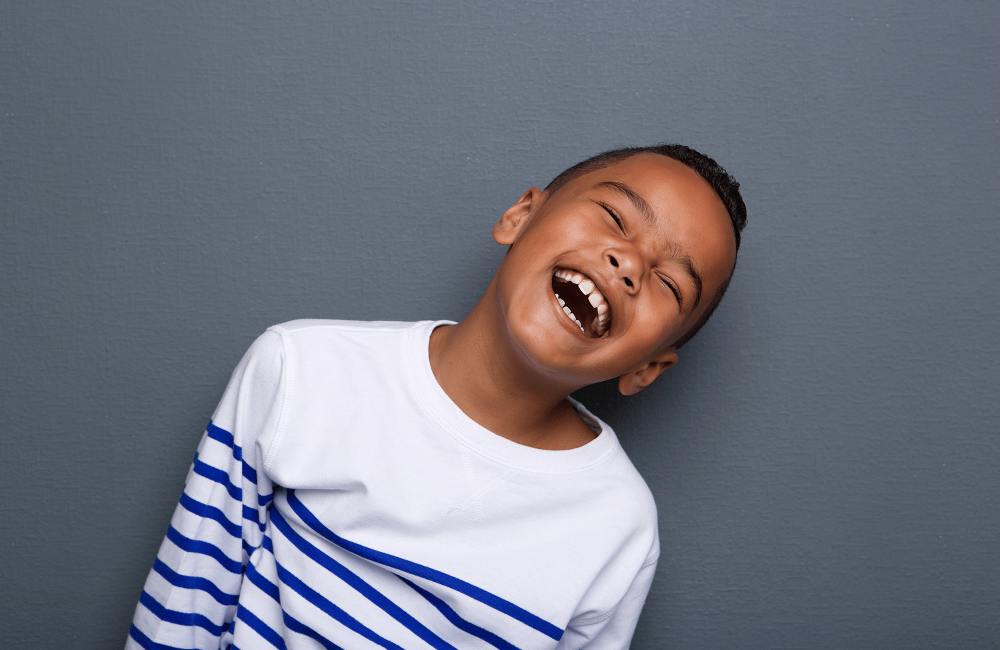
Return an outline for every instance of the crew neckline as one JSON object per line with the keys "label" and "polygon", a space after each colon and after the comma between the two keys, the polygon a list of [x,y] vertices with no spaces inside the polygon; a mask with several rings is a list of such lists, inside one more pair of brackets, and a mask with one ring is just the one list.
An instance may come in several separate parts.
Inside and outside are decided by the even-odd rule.
{"label": "crew neckline", "polygon": [[407,340],[408,372],[411,385],[416,387],[418,395],[425,408],[443,427],[447,432],[471,450],[502,464],[530,470],[558,473],[580,471],[609,459],[620,446],[612,429],[573,398],[567,398],[571,404],[598,435],[585,445],[570,450],[543,450],[516,443],[487,429],[472,419],[454,403],[437,381],[430,364],[429,353],[430,336],[434,329],[443,325],[452,325],[454,321],[443,320],[439,321],[421,321],[410,331]]}

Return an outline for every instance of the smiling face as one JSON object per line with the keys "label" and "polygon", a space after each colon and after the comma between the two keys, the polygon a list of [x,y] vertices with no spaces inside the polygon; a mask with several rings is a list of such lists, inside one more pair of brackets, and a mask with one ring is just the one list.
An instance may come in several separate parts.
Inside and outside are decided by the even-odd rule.
{"label": "smiling face", "polygon": [[733,228],[724,205],[710,185],[686,165],[665,156],[643,153],[574,179],[549,196],[534,187],[506,212],[493,230],[496,241],[511,247],[495,277],[496,297],[512,342],[538,371],[560,384],[579,387],[619,376],[622,393],[637,392],[677,359],[672,345],[694,325],[733,270],[736,248]]}

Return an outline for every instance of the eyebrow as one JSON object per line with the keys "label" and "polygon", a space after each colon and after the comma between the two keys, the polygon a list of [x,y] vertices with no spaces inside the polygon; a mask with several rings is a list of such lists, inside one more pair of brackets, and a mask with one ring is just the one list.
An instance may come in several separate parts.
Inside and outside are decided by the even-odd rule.
{"label": "eyebrow", "polygon": [[607,188],[615,191],[627,198],[642,215],[647,224],[653,222],[655,218],[651,208],[647,202],[638,194],[628,186],[623,183],[615,181],[606,181],[598,183],[593,187],[597,188]]}
{"label": "eyebrow", "polygon": [[[655,219],[652,209],[646,201],[626,184],[616,181],[604,181],[595,185],[594,188],[604,188],[613,190],[627,198],[641,215],[647,224],[652,223]],[[672,251],[677,253],[678,260],[684,267],[696,289],[695,298],[691,310],[696,309],[702,296],[703,281],[689,257],[679,255],[679,251]]]}
{"label": "eyebrow", "polygon": [[686,257],[681,257],[679,261],[683,264],[688,274],[691,278],[695,286],[696,292],[695,299],[691,309],[692,311],[698,307],[702,294],[702,288],[703,284],[700,276],[695,269],[690,259]]}

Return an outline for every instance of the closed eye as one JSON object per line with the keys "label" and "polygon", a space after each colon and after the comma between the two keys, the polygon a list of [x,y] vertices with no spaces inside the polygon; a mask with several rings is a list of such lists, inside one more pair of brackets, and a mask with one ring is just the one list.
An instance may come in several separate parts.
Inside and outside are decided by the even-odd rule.
{"label": "closed eye", "polygon": [[600,203],[601,207],[607,212],[619,227],[623,234],[625,233],[625,228],[622,220],[618,214],[611,207],[604,203]]}
{"label": "closed eye", "polygon": [[661,277],[661,279],[665,285],[669,288],[674,295],[679,304],[682,304],[682,300],[681,296],[677,287],[666,278]]}

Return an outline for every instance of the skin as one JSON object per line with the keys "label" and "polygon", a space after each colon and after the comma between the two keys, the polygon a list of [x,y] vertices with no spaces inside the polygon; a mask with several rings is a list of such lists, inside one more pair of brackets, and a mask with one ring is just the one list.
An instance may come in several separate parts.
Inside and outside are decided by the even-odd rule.
{"label": "skin", "polygon": [[[696,172],[669,157],[644,153],[572,180],[550,196],[533,186],[493,226],[494,240],[510,248],[481,300],[460,324],[435,329],[430,340],[430,363],[436,378],[449,397],[478,424],[512,441],[540,449],[560,450],[582,446],[596,436],[564,398],[581,387],[618,376],[620,392],[627,395],[640,391],[679,359],[673,344],[695,324],[734,267],[736,247],[730,219],[718,195]],[[559,268],[579,271],[593,280],[611,308],[610,329],[600,338],[587,337],[563,312],[552,291],[552,274]]]}

